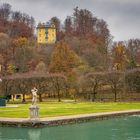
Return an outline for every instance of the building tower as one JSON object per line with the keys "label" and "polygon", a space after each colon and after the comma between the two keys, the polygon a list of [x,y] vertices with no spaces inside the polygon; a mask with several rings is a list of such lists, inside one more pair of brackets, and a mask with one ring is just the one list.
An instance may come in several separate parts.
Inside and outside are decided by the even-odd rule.
{"label": "building tower", "polygon": [[44,24],[46,23],[39,23],[37,27],[37,42],[40,44],[54,44],[56,41],[56,29],[54,24],[48,23]]}

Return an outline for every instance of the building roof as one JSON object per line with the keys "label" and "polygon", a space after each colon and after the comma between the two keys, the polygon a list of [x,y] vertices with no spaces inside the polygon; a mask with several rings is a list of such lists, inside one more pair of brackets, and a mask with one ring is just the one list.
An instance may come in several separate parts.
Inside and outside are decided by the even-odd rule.
{"label": "building roof", "polygon": [[51,23],[47,23],[49,22],[45,23],[39,23],[37,27],[37,29],[46,28],[51,28],[55,29],[55,25]]}

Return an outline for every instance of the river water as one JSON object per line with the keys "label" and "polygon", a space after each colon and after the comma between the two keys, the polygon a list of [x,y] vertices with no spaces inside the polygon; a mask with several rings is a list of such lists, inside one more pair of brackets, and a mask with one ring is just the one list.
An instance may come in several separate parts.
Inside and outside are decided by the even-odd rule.
{"label": "river water", "polygon": [[140,140],[140,115],[134,115],[132,116],[123,117],[119,118],[115,118],[107,120],[95,121],[85,123],[69,125],[59,126],[54,127],[34,128],[26,128],[6,127],[0,127],[0,140]]}

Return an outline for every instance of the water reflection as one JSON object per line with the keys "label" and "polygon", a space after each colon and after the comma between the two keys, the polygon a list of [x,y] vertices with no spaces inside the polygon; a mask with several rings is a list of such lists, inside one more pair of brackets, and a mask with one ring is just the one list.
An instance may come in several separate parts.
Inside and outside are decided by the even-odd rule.
{"label": "water reflection", "polygon": [[22,128],[10,127],[0,127],[0,133],[1,131],[0,140],[29,140],[28,136],[28,132],[27,134],[28,130],[29,129],[24,128],[20,129]]}
{"label": "water reflection", "polygon": [[0,127],[0,140],[130,140],[135,139],[140,140],[140,117],[138,116],[130,116],[132,117],[120,118],[112,119],[100,121],[91,122],[79,124],[70,125],[53,127],[37,128],[26,128],[6,127]]}
{"label": "water reflection", "polygon": [[41,132],[41,131],[36,129],[32,129],[28,131],[29,139],[32,140],[40,140]]}

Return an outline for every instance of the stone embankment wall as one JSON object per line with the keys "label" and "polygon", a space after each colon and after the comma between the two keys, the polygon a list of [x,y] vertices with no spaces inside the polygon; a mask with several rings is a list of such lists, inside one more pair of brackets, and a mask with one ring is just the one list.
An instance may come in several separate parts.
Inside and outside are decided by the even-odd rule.
{"label": "stone embankment wall", "polygon": [[79,115],[64,116],[54,117],[42,118],[38,120],[34,121],[36,120],[22,119],[23,118],[19,119],[2,118],[0,118],[0,126],[8,126],[25,127],[37,127],[56,126],[70,124],[81,123],[91,121],[98,120],[102,120],[111,118],[124,116],[138,114],[140,115],[140,110],[129,110],[127,111],[118,111],[102,113],[85,114]]}

